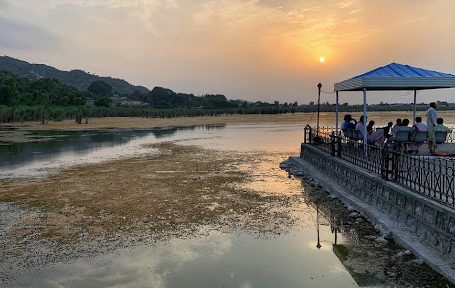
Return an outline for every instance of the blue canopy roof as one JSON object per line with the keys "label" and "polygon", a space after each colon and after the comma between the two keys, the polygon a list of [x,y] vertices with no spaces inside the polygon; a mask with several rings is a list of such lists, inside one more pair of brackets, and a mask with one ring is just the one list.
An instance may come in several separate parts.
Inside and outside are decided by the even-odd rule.
{"label": "blue canopy roof", "polygon": [[391,63],[391,64],[381,67],[375,69],[347,80],[335,84],[335,91],[357,91],[365,89],[370,90],[421,90],[426,89],[449,88],[455,87],[455,75],[431,70],[424,69],[396,63]]}
{"label": "blue canopy roof", "polygon": [[366,77],[455,77],[455,75],[424,69],[396,63],[392,63],[388,65],[381,67],[375,69],[358,76],[353,78]]}

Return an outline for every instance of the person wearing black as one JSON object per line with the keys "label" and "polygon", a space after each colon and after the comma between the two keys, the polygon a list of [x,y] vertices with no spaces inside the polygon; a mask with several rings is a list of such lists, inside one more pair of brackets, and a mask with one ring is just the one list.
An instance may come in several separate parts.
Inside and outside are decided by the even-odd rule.
{"label": "person wearing black", "polygon": [[390,132],[391,132],[391,129],[393,125],[393,122],[388,122],[388,125],[381,128],[384,130],[384,137],[387,139],[391,138],[392,136]]}

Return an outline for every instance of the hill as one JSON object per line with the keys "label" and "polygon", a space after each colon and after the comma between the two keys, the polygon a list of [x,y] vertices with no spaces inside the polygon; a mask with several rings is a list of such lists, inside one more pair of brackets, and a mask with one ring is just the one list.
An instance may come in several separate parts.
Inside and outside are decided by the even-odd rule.
{"label": "hill", "polygon": [[41,64],[33,64],[7,56],[0,56],[0,70],[4,70],[13,73],[18,76],[32,80],[38,80],[44,78],[56,79],[65,84],[76,88],[81,91],[86,91],[90,84],[96,81],[103,81],[110,85],[114,91],[116,91],[121,94],[131,94],[137,91],[141,93],[148,93],[149,91],[146,87],[133,85],[124,80],[110,77],[103,77],[88,73],[84,71],[80,70],[63,71],[47,65]]}

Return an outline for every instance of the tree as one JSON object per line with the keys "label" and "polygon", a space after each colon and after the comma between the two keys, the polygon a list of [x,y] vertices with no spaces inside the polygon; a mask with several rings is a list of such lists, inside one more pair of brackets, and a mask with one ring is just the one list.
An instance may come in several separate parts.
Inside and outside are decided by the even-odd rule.
{"label": "tree", "polygon": [[97,106],[108,107],[112,104],[112,100],[108,97],[99,97],[99,98],[95,100],[94,105]]}
{"label": "tree", "polygon": [[94,95],[100,97],[108,97],[112,96],[112,88],[110,85],[103,81],[94,81],[96,82],[92,82],[88,88],[88,91],[92,93]]}

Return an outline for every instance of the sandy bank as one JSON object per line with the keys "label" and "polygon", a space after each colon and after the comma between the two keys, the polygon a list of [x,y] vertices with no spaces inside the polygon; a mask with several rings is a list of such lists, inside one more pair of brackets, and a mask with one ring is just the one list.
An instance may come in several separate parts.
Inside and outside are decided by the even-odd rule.
{"label": "sandy bank", "polygon": [[[195,117],[157,118],[125,117],[117,117],[89,118],[88,124],[76,124],[74,120],[54,121],[50,121],[47,125],[43,125],[39,122],[7,123],[0,123],[0,128],[10,127],[22,130],[75,130],[96,129],[119,128],[147,128],[177,126],[184,126],[216,124],[255,123],[299,123],[303,125],[307,124],[314,125],[316,122],[316,113],[289,113],[287,114],[275,114],[231,115]],[[368,112],[369,118],[376,121],[377,125],[382,125],[397,118],[412,118],[412,111],[389,111],[387,112]],[[331,112],[322,112],[320,117],[322,126],[334,126],[335,122],[335,114]],[[455,125],[455,117],[453,111],[443,111],[438,113],[444,118],[446,123],[450,126]],[[361,112],[351,112],[355,119],[361,116]],[[425,111],[419,111],[416,115],[425,118]],[[343,116],[346,113],[340,113],[340,121]]]}
{"label": "sandy bank", "polygon": [[306,123],[311,119],[311,115],[303,113],[296,113],[294,114],[260,115],[231,115],[215,116],[193,117],[157,118],[122,117],[89,118],[89,124],[76,124],[73,120],[55,121],[51,121],[46,125],[42,125],[38,122],[31,122],[3,124],[0,126],[17,128],[21,130],[73,130],[96,129],[121,128],[153,128],[158,127],[181,126],[203,125],[214,124],[245,123],[262,123],[266,122],[281,123]]}

